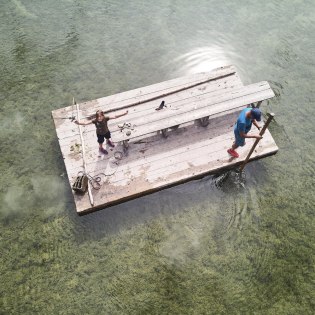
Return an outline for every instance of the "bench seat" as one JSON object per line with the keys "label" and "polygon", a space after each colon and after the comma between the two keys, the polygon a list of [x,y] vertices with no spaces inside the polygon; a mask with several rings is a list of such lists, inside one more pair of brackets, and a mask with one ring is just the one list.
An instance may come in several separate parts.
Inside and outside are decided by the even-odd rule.
{"label": "bench seat", "polygon": [[247,104],[259,102],[273,97],[274,93],[266,81],[262,81],[262,82],[236,88],[220,94],[216,96],[207,98],[201,98],[192,102],[177,102],[167,106],[167,98],[165,98],[166,107],[158,111],[153,110],[152,114],[137,118],[136,120],[129,121],[125,121],[131,125],[131,128],[124,128],[121,130],[116,130],[112,132],[112,139],[116,142],[122,142],[170,128],[196,120],[211,117],[209,118],[214,118],[231,113],[239,111],[244,108]]}

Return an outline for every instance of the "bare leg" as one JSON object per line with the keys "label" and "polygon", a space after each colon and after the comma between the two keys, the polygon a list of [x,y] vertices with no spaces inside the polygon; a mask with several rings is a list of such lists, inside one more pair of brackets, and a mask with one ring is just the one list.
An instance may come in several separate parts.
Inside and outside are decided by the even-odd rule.
{"label": "bare leg", "polygon": [[101,143],[99,143],[99,151],[104,154],[108,154],[107,149],[106,151],[103,147],[103,144]]}
{"label": "bare leg", "polygon": [[115,147],[114,143],[112,142],[111,137],[110,139],[106,139],[106,143],[111,147]]}
{"label": "bare leg", "polygon": [[238,145],[236,145],[235,141],[232,146],[232,150],[236,150],[234,149],[238,148]]}

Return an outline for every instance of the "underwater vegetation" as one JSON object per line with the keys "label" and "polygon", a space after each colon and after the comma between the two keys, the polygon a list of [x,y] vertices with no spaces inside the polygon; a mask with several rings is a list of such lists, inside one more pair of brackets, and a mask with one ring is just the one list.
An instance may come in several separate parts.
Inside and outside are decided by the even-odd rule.
{"label": "underwater vegetation", "polygon": [[[314,7],[310,1],[252,1],[245,6],[233,1],[199,1],[197,6],[190,1],[182,1],[180,5],[169,1],[124,2],[118,1],[25,1],[14,0],[0,2],[0,37],[0,172],[0,314],[268,314],[313,314],[315,307],[314,272],[315,250],[315,205],[314,188],[315,150],[313,121],[314,111]],[[269,128],[280,150],[275,156],[248,164],[242,177],[232,172],[229,177],[209,176],[82,217],[76,215],[68,181],[50,113],[54,109],[71,105],[73,97],[80,102],[159,82],[196,71],[208,70],[222,63],[232,63],[239,69],[244,83],[269,81],[277,97],[262,106],[263,113],[274,112],[277,116]]]}

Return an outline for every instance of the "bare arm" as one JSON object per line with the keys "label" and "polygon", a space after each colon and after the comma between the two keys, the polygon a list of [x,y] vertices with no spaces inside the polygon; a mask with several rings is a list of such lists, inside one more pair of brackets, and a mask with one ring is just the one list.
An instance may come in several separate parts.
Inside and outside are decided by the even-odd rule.
{"label": "bare arm", "polygon": [[110,116],[109,119],[115,119],[123,116],[128,114],[128,110],[127,109],[124,113],[115,115],[116,116]]}
{"label": "bare arm", "polygon": [[240,136],[244,138],[251,138],[262,139],[263,137],[259,135],[249,135],[243,132],[240,132]]}
{"label": "bare arm", "polygon": [[254,125],[255,125],[258,130],[262,129],[261,128],[258,124],[256,120],[254,120],[252,121]]}
{"label": "bare arm", "polygon": [[92,124],[92,121],[81,121],[83,122],[76,120],[73,122],[78,125],[85,125],[83,126],[87,125]]}

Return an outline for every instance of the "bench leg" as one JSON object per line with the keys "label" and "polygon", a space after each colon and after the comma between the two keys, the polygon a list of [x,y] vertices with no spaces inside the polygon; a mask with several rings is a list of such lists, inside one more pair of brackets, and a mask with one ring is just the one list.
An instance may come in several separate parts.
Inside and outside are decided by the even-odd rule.
{"label": "bench leg", "polygon": [[255,106],[255,103],[252,103],[247,106],[247,107],[251,108],[249,107],[254,108],[259,108],[261,106],[262,102],[263,101],[258,101]]}
{"label": "bench leg", "polygon": [[170,129],[174,130],[178,129],[180,125],[177,125],[170,127]]}
{"label": "bench leg", "polygon": [[208,116],[206,117],[201,118],[200,117],[199,122],[202,127],[204,127],[208,126],[209,122],[209,117]]}
{"label": "bench leg", "polygon": [[128,140],[123,140],[122,143],[124,149],[128,149],[129,148],[129,144]]}
{"label": "bench leg", "polygon": [[161,133],[164,138],[167,138],[168,137],[167,130],[168,132],[168,128],[164,129],[163,130],[162,128]]}
{"label": "bench leg", "polygon": [[126,157],[128,155],[128,151],[129,145],[128,140],[124,140],[122,141],[123,151]]}

